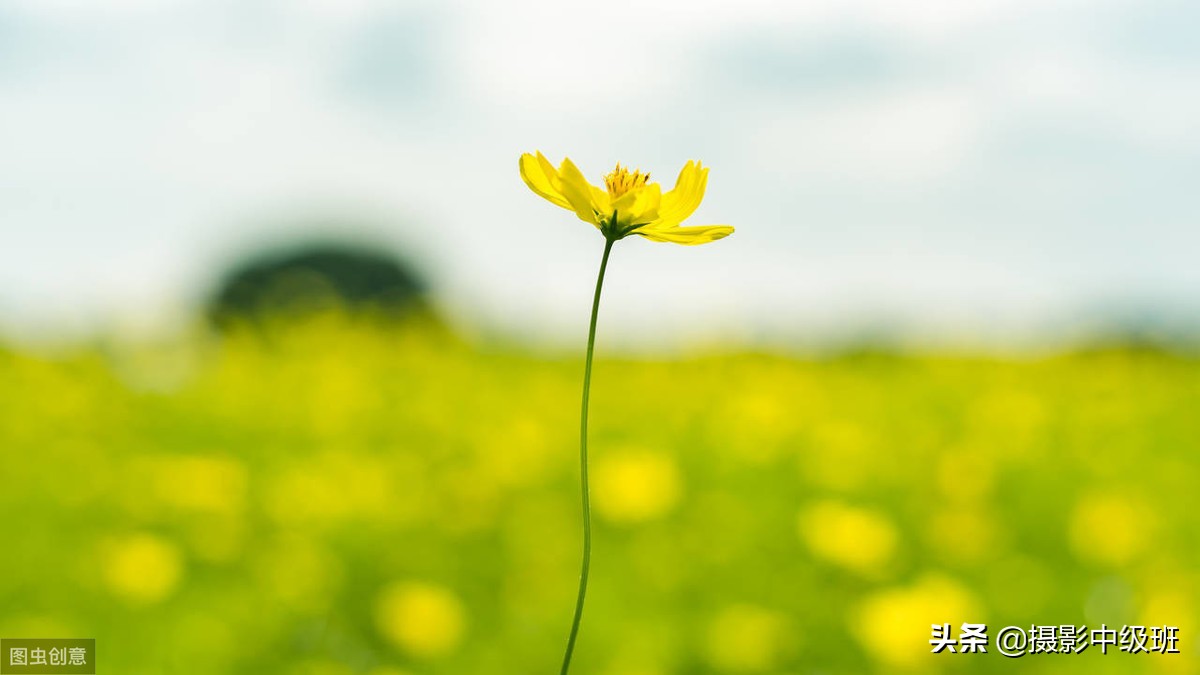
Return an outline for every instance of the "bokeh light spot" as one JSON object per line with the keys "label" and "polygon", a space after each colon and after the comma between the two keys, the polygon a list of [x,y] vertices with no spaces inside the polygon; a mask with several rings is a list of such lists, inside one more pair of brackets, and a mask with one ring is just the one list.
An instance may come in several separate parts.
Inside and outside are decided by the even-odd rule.
{"label": "bokeh light spot", "polygon": [[867,597],[856,614],[851,614],[850,628],[867,652],[878,661],[893,668],[911,668],[936,655],[931,655],[928,641],[932,624],[986,621],[978,604],[966,588],[954,580],[938,575],[928,575],[911,586],[885,589]]}
{"label": "bokeh light spot", "polygon": [[682,491],[682,480],[677,466],[673,460],[660,453],[631,449],[596,457],[593,472],[596,510],[605,518],[615,522],[630,523],[639,522],[661,517],[675,507],[680,499]]}
{"label": "bokeh light spot", "polygon": [[113,593],[133,603],[153,603],[161,601],[175,589],[183,575],[183,560],[178,548],[170,542],[151,534],[139,533],[112,540],[105,545],[102,553],[104,582]]}
{"label": "bokeh light spot", "polygon": [[774,610],[747,604],[740,604],[725,608],[714,617],[709,625],[707,636],[709,662],[718,669],[729,672],[770,672],[779,661],[785,649],[788,638],[787,622],[784,615]]}
{"label": "bokeh light spot", "polygon": [[1073,549],[1082,559],[1107,565],[1120,566],[1129,562],[1144,550],[1150,539],[1149,531],[1153,526],[1151,511],[1138,501],[1114,494],[1096,494],[1083,497],[1075,506],[1070,523],[1070,541]]}
{"label": "bokeh light spot", "polygon": [[863,574],[873,574],[879,572],[891,559],[897,546],[898,536],[895,528],[885,516],[869,509],[849,505],[835,501],[826,501],[810,506],[801,513],[798,519],[799,534],[814,554],[823,560]]}
{"label": "bokeh light spot", "polygon": [[458,647],[464,635],[466,619],[462,603],[454,593],[444,587],[424,582],[399,582],[385,588],[379,595],[376,605],[376,621],[381,634],[396,646],[408,653],[421,658],[434,658],[448,654]]}

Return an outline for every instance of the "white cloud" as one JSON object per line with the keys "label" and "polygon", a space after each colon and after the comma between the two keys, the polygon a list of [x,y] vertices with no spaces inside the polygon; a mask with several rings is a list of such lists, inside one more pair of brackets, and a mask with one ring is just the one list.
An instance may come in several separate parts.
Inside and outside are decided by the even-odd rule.
{"label": "white cloud", "polygon": [[[575,290],[586,294],[595,232],[524,192],[515,174],[516,153],[535,148],[574,156],[593,174],[618,157],[669,175],[690,154],[718,164],[701,218],[734,222],[740,231],[717,251],[629,250],[627,322],[643,326],[665,317],[660,307],[683,296],[702,304],[716,298],[735,321],[771,323],[778,313],[857,311],[880,304],[937,309],[980,298],[1033,305],[1013,266],[1032,279],[1056,279],[1065,263],[1081,267],[1037,305],[1111,290],[1113,261],[1122,258],[1129,236],[1080,243],[1076,233],[1092,226],[1076,199],[1146,201],[1178,214],[1171,222],[1146,223],[1138,215],[1096,207],[1112,229],[1175,245],[1195,208],[1183,194],[1148,193],[1138,177],[1163,170],[1153,157],[1193,164],[1200,150],[1197,52],[1166,62],[1134,62],[1075,26],[1097,24],[1091,7],[1023,2],[728,2],[496,3],[477,0],[397,6],[374,0],[262,4],[247,17],[237,7],[127,2],[110,4],[42,0],[15,5],[38,33],[0,64],[0,227],[17,246],[0,251],[0,303],[12,308],[156,305],[198,279],[196,253],[236,237],[248,219],[306,204],[331,204],[422,220],[420,236],[443,260],[441,285],[455,301],[516,322],[552,310],[574,318]],[[812,37],[874,47],[889,67],[852,86],[815,89],[786,69],[754,87],[742,82],[749,73],[714,68],[731,50],[763,36],[786,43]],[[358,37],[384,17],[427,19],[437,86],[400,102],[359,96],[340,79],[363,45]],[[1124,278],[1169,291],[1194,282],[1181,259],[1147,243],[1144,264],[1125,268]],[[1021,145],[1059,123],[1078,133],[1083,156],[1022,155]],[[527,299],[551,282],[567,289],[537,305]],[[988,199],[1025,188],[1019,210]],[[56,276],[42,262],[53,257],[75,273]],[[691,282],[663,282],[664,269],[677,270]],[[946,235],[961,230],[982,235],[984,243]],[[1020,254],[988,242],[1021,242]],[[721,265],[721,272],[705,274],[698,261]],[[908,245],[906,257],[885,253]]]}
{"label": "white cloud", "polygon": [[778,106],[750,113],[754,119],[750,124],[750,155],[774,166],[790,166],[801,175],[817,175],[825,179],[850,180],[865,186],[876,185],[911,187],[942,179],[959,168],[965,156],[975,148],[980,128],[986,121],[986,112],[962,92],[944,89],[925,91],[898,90],[887,94],[855,97],[810,110]]}

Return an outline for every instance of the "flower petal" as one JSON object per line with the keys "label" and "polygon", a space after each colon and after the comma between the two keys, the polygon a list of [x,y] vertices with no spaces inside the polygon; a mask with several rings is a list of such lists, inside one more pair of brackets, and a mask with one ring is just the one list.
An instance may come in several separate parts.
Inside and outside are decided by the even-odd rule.
{"label": "flower petal", "polygon": [[594,185],[590,185],[591,198],[593,206],[597,213],[602,214],[611,214],[613,209],[612,205],[612,201],[607,191]]}
{"label": "flower petal", "polygon": [[708,172],[708,168],[703,168],[699,162],[689,160],[681,170],[674,188],[663,196],[656,227],[672,227],[680,224],[695,211],[701,202],[705,193]]}
{"label": "flower petal", "polygon": [[540,151],[536,157],[528,153],[522,154],[520,158],[520,174],[527,186],[535,193],[554,204],[569,210],[574,210],[570,204],[557,186],[561,181],[557,172]]}
{"label": "flower petal", "polygon": [[580,219],[600,227],[600,222],[597,206],[593,197],[593,192],[597,189],[589,183],[580,171],[569,158],[564,158],[559,168],[559,175],[561,179],[561,192]]}
{"label": "flower petal", "polygon": [[657,219],[662,196],[661,188],[658,184],[652,183],[641,188],[629,191],[617,199],[611,202],[610,210],[617,210],[620,228],[626,228],[634,225],[652,223]]}
{"label": "flower petal", "polygon": [[733,226],[723,225],[708,225],[706,226],[674,227],[664,228],[651,227],[638,229],[634,233],[653,241],[675,243],[685,245],[696,245],[711,242],[726,237],[734,231]]}

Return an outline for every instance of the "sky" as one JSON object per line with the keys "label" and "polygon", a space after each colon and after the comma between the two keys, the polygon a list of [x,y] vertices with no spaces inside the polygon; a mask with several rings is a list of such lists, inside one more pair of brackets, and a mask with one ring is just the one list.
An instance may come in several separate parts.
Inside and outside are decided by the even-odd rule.
{"label": "sky", "polygon": [[594,229],[528,192],[516,172],[519,154],[540,149],[555,161],[569,155],[595,182],[619,160],[669,184],[688,158],[711,166],[707,198],[690,223],[732,223],[736,234],[717,243],[691,248],[631,239],[617,244],[607,282],[602,326],[617,340],[671,343],[686,339],[796,340],[884,329],[937,339],[1018,340],[1087,328],[1103,316],[1195,316],[1200,304],[1200,203],[1193,188],[1200,173],[1200,4],[1167,0],[983,0],[976,2],[853,0],[694,2],[293,1],[7,0],[0,2],[0,332],[68,334],[110,324],[153,325],[185,316],[210,290],[224,268],[256,249],[312,235],[311,222],[340,222],[339,234],[401,250],[426,270],[445,309],[465,330],[574,341],[585,325],[603,240]]}

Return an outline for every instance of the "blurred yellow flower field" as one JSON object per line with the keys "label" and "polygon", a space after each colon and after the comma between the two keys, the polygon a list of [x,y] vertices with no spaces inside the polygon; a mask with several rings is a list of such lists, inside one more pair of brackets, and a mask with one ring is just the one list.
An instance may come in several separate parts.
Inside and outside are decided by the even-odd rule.
{"label": "blurred yellow flower field", "polygon": [[[1198,673],[1200,514],[1195,503],[1200,477],[1200,362],[1164,352],[1113,350],[1023,359],[862,353],[817,359],[731,350],[654,360],[605,357],[598,356],[591,412],[596,567],[575,672],[599,675],[676,675],[708,673]],[[580,357],[458,342],[430,329],[326,316],[280,330],[139,346],[108,340],[51,353],[0,347],[0,509],[5,531],[0,567],[0,637],[96,637],[102,673],[544,674],[557,668],[579,569],[577,424]],[[1177,625],[1183,654],[1038,654],[1014,663],[998,654],[929,654],[930,623]]]}

